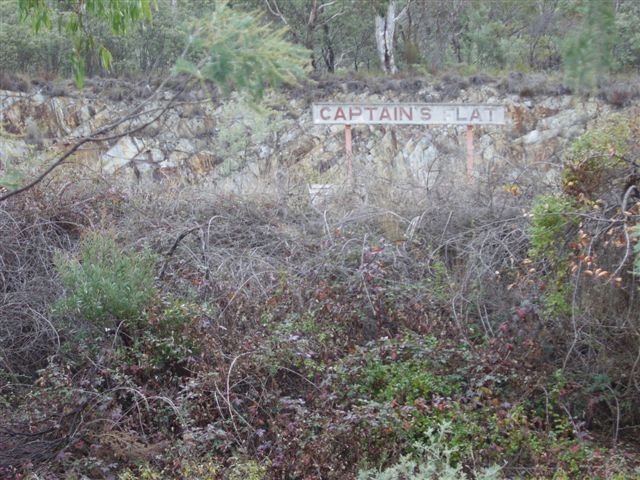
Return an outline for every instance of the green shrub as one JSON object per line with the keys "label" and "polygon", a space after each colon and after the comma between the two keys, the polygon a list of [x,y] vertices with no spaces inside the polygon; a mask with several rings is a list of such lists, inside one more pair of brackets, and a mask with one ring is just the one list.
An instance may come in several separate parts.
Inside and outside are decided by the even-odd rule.
{"label": "green shrub", "polygon": [[570,199],[564,196],[546,195],[537,198],[532,209],[532,218],[530,231],[531,241],[530,255],[533,260],[538,260],[551,257],[562,249],[567,241],[567,231],[578,222],[574,215],[577,209],[575,203]]}
{"label": "green shrub", "polygon": [[200,304],[178,299],[170,298],[164,301],[165,305],[162,311],[150,314],[148,320],[138,338],[133,352],[138,358],[136,364],[160,371],[170,371],[179,365],[183,364],[200,353],[201,349],[198,333],[197,324],[201,319],[210,317],[213,313],[213,309],[207,304]]}
{"label": "green shrub", "polygon": [[532,217],[530,231],[531,236],[529,254],[531,259],[543,265],[545,269],[544,277],[547,287],[542,297],[545,313],[549,316],[563,316],[571,313],[570,299],[571,289],[568,279],[571,253],[567,246],[577,236],[578,216],[579,206],[570,198],[563,195],[546,195],[537,198],[532,209]]}
{"label": "green shrub", "polygon": [[56,304],[56,310],[61,313],[72,313],[98,326],[104,326],[108,320],[137,320],[141,318],[143,310],[157,294],[154,286],[155,256],[147,250],[139,252],[130,251],[118,246],[114,238],[109,233],[97,231],[91,233],[82,239],[77,257],[58,255],[54,260],[66,292],[65,297]]}
{"label": "green shrub", "polygon": [[[458,448],[450,445],[447,439],[451,432],[449,422],[443,421],[435,427],[428,430],[425,435],[426,441],[414,444],[414,454],[402,456],[396,464],[382,471],[372,470],[359,471],[357,480],[462,480],[470,478],[463,470],[461,464],[452,460],[460,453]],[[502,478],[500,467],[494,466],[474,472],[473,478],[485,480]]]}
{"label": "green shrub", "polygon": [[129,468],[121,472],[118,476],[118,480],[166,480],[174,478],[183,478],[193,480],[214,480],[218,478],[221,467],[213,457],[207,456],[200,458],[181,459],[179,471],[172,472],[167,468],[163,469],[147,464],[141,465],[134,469]]}
{"label": "green shrub", "polygon": [[257,461],[250,459],[245,459],[233,458],[234,463],[227,475],[228,480],[261,480],[265,478],[267,474],[267,465],[258,463]]}
{"label": "green shrub", "polygon": [[640,123],[638,119],[628,116],[614,114],[606,117],[600,125],[587,131],[573,142],[564,155],[565,164],[562,174],[562,188],[564,193],[583,203],[609,197],[613,193],[612,200],[617,200],[618,188],[622,188],[623,182],[629,172],[629,164],[623,159],[630,155],[633,156],[634,140],[634,129],[640,128]]}

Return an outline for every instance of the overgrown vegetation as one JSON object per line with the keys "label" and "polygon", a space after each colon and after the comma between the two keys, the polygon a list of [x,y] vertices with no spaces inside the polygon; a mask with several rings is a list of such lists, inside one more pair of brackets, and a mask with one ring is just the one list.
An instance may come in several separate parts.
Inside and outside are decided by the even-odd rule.
{"label": "overgrown vegetation", "polygon": [[15,197],[2,205],[1,399],[0,470],[4,478],[21,478],[30,471],[53,478],[381,478],[631,478],[638,473],[637,428],[639,405],[638,324],[637,241],[633,236],[640,215],[636,179],[638,114],[611,118],[592,128],[567,150],[560,192],[499,196],[504,208],[478,205],[469,213],[469,198],[443,186],[408,204],[406,191],[389,192],[384,209],[343,197],[325,214],[307,206],[307,199],[295,195],[273,207],[266,198],[257,203],[213,195],[208,185],[164,186],[144,195],[128,193],[104,182],[82,181],[67,189],[53,188],[71,177],[73,166],[24,197]]}
{"label": "overgrown vegetation", "polygon": [[[536,165],[521,172],[491,172],[491,181],[463,184],[457,172],[444,172],[428,190],[363,178],[357,192],[339,189],[319,208],[297,187],[279,195],[238,199],[200,178],[127,186],[117,178],[92,173],[82,163],[62,162],[22,194],[0,200],[0,477],[10,479],[349,479],[367,480],[545,478],[631,479],[640,476],[640,146],[640,110],[633,106],[622,113],[601,118],[563,152],[558,185],[545,185]],[[206,154],[223,178],[279,144],[276,126],[291,120],[280,109],[254,105],[266,87],[299,80],[308,60],[316,71],[375,68],[375,49],[368,47],[374,15],[383,15],[393,0],[370,2],[255,2],[161,1],[151,15],[152,2],[139,0],[127,17],[118,17],[123,2],[87,2],[89,18],[68,10],[63,20],[77,44],[69,46],[55,30],[51,37],[25,37],[15,15],[1,16],[0,45],[10,69],[49,76],[71,72],[104,73],[109,62],[116,73],[136,76],[168,71],[188,43],[192,47],[175,69],[195,77],[208,93],[230,92],[213,125],[202,125],[201,133],[216,128],[215,152]],[[532,97],[549,89],[546,76],[523,71],[563,69],[573,91],[591,92],[609,70],[625,71],[638,67],[637,2],[601,2],[416,0],[399,4],[400,67],[413,71],[456,69],[472,77],[447,74],[444,97],[485,81],[480,69],[517,69],[500,84],[506,92]],[[17,189],[32,174],[30,162],[8,165],[1,159],[0,186]],[[601,85],[600,93],[615,107],[627,106],[639,92],[626,83]],[[50,23],[45,2],[20,1],[43,27]],[[271,20],[287,24],[290,30],[270,31],[259,14],[246,14],[241,7],[260,7]],[[115,56],[99,66],[85,42],[102,45]],[[154,21],[127,37],[113,36],[143,17]],[[26,134],[34,148],[44,148],[36,128]],[[2,78],[30,90],[29,77]],[[188,117],[199,105],[185,100],[180,113]],[[306,181],[330,176],[300,168]],[[123,128],[141,128],[135,115],[123,122]],[[95,33],[83,37],[79,18]],[[116,13],[116,29],[102,24]],[[603,43],[590,46],[596,31]]]}

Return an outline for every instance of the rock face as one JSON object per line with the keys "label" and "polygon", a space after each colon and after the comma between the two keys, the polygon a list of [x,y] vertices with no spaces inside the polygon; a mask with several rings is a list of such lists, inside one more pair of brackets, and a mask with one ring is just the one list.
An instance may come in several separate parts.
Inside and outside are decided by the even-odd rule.
{"label": "rock face", "polygon": [[[541,95],[530,97],[504,93],[497,82],[483,82],[479,85],[448,88],[446,82],[438,86],[422,80],[393,81],[371,86],[364,82],[333,83],[275,94],[267,100],[267,110],[260,112],[246,107],[235,97],[222,103],[187,97],[156,121],[127,135],[91,145],[76,155],[84,164],[91,163],[104,174],[116,175],[134,182],[180,179],[189,181],[204,180],[214,182],[222,189],[239,193],[288,188],[292,185],[341,183],[347,176],[343,126],[313,126],[311,116],[311,102],[362,102],[497,103],[506,106],[507,125],[475,127],[475,176],[485,176],[499,168],[505,178],[518,178],[527,167],[550,171],[561,162],[561,152],[566,144],[585,130],[590,122],[614,109],[599,99],[584,99],[568,95]],[[137,104],[100,98],[48,96],[38,92],[26,93],[0,91],[0,174],[7,163],[20,162],[26,152],[50,156],[51,150],[64,151],[65,147],[132,112]],[[465,174],[465,127],[441,126],[360,126],[353,129],[353,169],[356,182],[363,177],[396,182],[427,189],[446,177]],[[113,134],[143,126],[152,120],[171,95],[168,91],[159,100],[146,100],[142,114],[116,128]]]}

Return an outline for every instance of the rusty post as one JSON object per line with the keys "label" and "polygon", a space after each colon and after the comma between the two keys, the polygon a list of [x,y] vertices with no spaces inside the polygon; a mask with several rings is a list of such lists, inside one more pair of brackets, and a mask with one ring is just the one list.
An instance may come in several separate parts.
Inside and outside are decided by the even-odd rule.
{"label": "rusty post", "polygon": [[345,124],[345,145],[346,157],[347,173],[349,182],[353,185],[354,184],[353,171],[353,163],[352,140],[352,133],[350,124]]}
{"label": "rusty post", "polygon": [[467,180],[471,182],[474,169],[474,136],[473,125],[467,125],[466,140],[466,168]]}

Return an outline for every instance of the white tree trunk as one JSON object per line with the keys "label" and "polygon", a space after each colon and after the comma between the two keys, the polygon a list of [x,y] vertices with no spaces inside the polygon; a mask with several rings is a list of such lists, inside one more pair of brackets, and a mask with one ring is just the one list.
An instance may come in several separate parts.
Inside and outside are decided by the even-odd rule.
{"label": "white tree trunk", "polygon": [[384,17],[376,15],[375,22],[375,32],[376,42],[380,60],[381,66],[384,72],[393,74],[397,72],[395,64],[393,45],[394,39],[396,18],[395,14],[396,8],[396,0],[389,0],[386,16]]}

